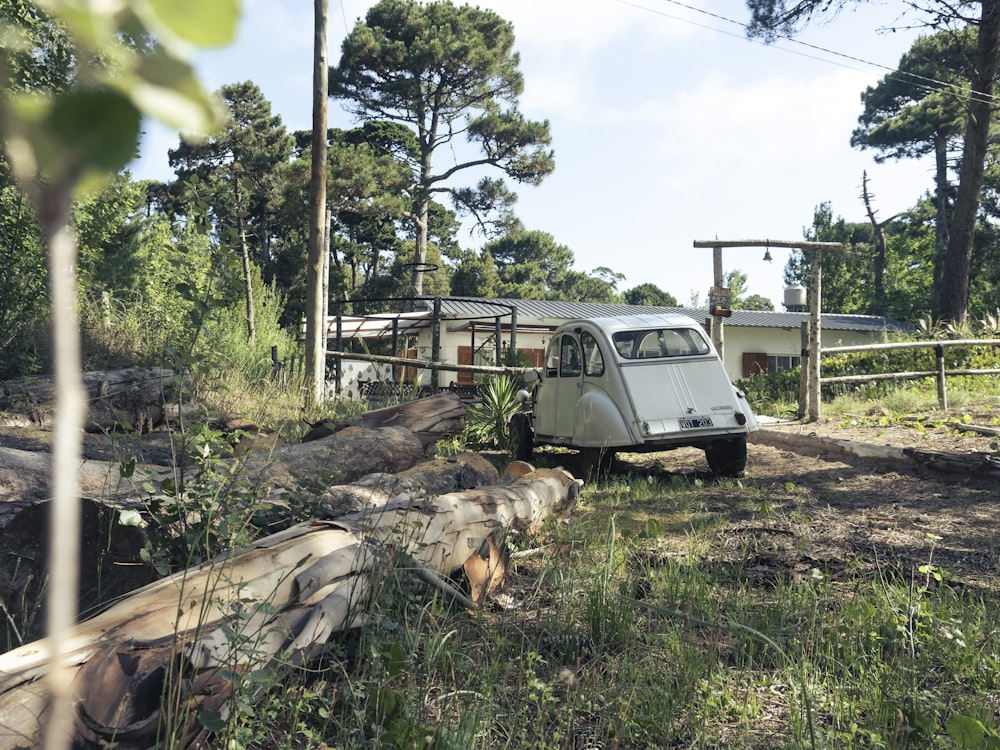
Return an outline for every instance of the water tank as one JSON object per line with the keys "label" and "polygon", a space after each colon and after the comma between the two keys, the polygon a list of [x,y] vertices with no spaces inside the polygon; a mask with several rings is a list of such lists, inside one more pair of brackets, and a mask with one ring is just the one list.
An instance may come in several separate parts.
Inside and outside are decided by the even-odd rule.
{"label": "water tank", "polygon": [[796,285],[785,288],[784,293],[784,306],[788,312],[803,312],[808,309],[807,302],[807,293],[806,288],[800,285]]}

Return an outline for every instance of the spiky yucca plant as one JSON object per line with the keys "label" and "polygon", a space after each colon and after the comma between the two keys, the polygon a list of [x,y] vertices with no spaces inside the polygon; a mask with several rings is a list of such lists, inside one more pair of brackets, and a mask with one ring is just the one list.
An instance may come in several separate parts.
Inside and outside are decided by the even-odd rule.
{"label": "spiky yucca plant", "polygon": [[521,409],[521,403],[516,396],[520,384],[517,378],[503,374],[494,376],[487,380],[482,389],[482,399],[480,403],[471,404],[467,408],[467,435],[470,442],[486,446],[502,446],[507,444],[510,418]]}

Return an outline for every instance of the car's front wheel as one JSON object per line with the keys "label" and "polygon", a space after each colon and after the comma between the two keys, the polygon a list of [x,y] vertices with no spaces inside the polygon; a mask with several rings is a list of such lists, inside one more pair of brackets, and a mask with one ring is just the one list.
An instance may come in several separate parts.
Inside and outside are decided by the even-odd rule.
{"label": "car's front wheel", "polygon": [[511,417],[509,425],[509,448],[513,460],[518,461],[530,462],[533,450],[533,432],[528,414],[516,413]]}
{"label": "car's front wheel", "polygon": [[742,435],[734,438],[715,441],[704,449],[710,470],[717,475],[731,477],[741,477],[745,471],[747,460],[747,449],[746,436]]}

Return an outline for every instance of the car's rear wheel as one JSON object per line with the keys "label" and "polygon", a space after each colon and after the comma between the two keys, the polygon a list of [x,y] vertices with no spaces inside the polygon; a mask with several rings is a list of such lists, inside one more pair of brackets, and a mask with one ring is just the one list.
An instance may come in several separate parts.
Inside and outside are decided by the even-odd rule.
{"label": "car's rear wheel", "polygon": [[720,476],[737,477],[744,475],[747,461],[747,446],[745,434],[738,437],[716,441],[705,448],[706,459],[712,472]]}
{"label": "car's rear wheel", "polygon": [[530,462],[533,450],[533,432],[528,415],[523,413],[516,413],[511,418],[509,425],[509,449],[513,460]]}

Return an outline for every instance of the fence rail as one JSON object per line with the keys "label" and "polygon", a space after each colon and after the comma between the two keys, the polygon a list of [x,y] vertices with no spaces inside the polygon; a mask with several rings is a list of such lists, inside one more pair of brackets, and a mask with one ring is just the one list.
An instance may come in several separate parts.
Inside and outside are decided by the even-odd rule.
{"label": "fence rail", "polygon": [[[939,403],[942,409],[948,408],[946,377],[1000,375],[1000,369],[945,369],[945,349],[950,348],[979,346],[1000,347],[1000,339],[963,339],[919,342],[907,342],[829,347],[819,349],[819,359],[849,353],[917,349],[935,349],[936,369],[931,371],[922,371],[891,373],[877,373],[858,375],[826,377],[821,377],[821,367],[810,368],[803,362],[801,377],[799,416],[814,421],[820,417],[821,408],[820,387],[825,384],[874,382],[889,380],[910,380],[935,377]],[[803,350],[804,360],[809,356],[804,346]],[[807,412],[807,403],[811,408]]]}

